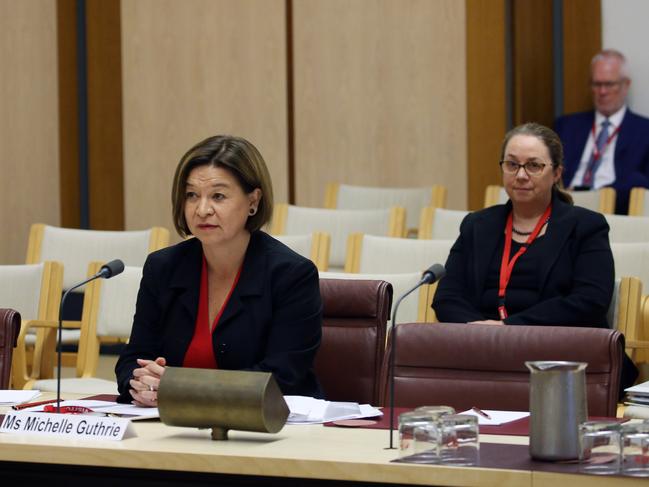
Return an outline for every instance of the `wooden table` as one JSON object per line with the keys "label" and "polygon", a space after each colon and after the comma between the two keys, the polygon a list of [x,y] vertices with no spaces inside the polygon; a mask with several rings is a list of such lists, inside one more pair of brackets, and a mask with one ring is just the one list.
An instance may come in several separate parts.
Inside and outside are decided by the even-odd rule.
{"label": "wooden table", "polygon": [[[309,485],[340,484],[345,481],[368,485],[380,483],[392,484],[470,486],[578,486],[649,485],[647,480],[616,477],[610,478],[583,475],[498,468],[468,468],[392,463],[397,456],[396,450],[385,450],[389,437],[386,430],[325,427],[321,425],[289,425],[276,435],[231,431],[229,441],[211,441],[210,431],[167,426],[157,421],[133,422],[137,436],[119,442],[63,439],[22,435],[0,434],[0,474],[4,484],[8,480],[21,480],[22,484],[41,482],[43,486],[64,484],[68,486],[135,485]],[[499,443],[527,445],[528,437],[481,435],[481,443]]]}

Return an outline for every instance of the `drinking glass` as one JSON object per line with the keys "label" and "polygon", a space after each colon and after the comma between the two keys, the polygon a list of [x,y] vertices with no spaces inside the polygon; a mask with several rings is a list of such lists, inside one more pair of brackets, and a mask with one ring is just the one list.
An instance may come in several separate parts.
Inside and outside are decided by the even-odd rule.
{"label": "drinking glass", "polygon": [[428,413],[413,411],[411,412],[403,413],[399,415],[399,458],[407,457],[415,454],[414,435],[414,431],[416,427],[421,426],[428,425],[433,423],[432,418]]}
{"label": "drinking glass", "polygon": [[622,473],[626,475],[642,477],[649,477],[649,422],[629,424],[622,426]]}
{"label": "drinking glass", "polygon": [[619,473],[621,453],[621,427],[619,423],[608,421],[588,421],[581,423],[579,429],[580,459],[580,470],[585,473],[604,475],[618,474]]}
{"label": "drinking glass", "polygon": [[463,466],[475,466],[479,464],[479,433],[478,418],[474,416],[457,414],[458,415],[445,415],[440,417],[437,422],[439,430],[439,453],[440,463],[448,465]]}
{"label": "drinking glass", "polygon": [[425,415],[428,420],[424,423],[415,424],[412,434],[411,456],[408,461],[414,463],[420,463],[433,464],[439,462],[439,446],[437,420],[442,416],[455,413],[454,407],[446,406],[422,406],[415,409],[412,413]]}

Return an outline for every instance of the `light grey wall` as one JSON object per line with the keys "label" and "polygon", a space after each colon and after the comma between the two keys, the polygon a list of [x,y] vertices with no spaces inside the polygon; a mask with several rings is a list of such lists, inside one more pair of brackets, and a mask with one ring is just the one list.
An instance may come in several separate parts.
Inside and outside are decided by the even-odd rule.
{"label": "light grey wall", "polygon": [[620,50],[627,57],[628,65],[632,80],[629,97],[629,105],[633,111],[649,117],[649,57],[647,53],[649,46],[649,0],[602,0],[602,40],[604,48],[614,48]]}

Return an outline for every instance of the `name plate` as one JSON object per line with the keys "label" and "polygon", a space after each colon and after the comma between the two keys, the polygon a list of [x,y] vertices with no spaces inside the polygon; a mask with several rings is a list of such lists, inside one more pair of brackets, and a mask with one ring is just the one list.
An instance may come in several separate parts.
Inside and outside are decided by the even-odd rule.
{"label": "name plate", "polygon": [[0,428],[1,433],[56,436],[80,439],[109,440],[118,441],[130,436],[135,436],[129,420],[124,418],[92,416],[87,415],[32,412],[10,412],[5,415],[4,420]]}

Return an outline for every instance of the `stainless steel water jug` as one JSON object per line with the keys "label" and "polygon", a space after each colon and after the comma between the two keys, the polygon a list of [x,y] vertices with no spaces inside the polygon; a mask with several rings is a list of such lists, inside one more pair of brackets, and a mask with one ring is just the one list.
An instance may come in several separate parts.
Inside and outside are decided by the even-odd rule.
{"label": "stainless steel water jug", "polygon": [[532,458],[542,460],[566,460],[579,458],[579,445],[578,432],[580,423],[587,420],[587,405],[585,375],[587,363],[559,361],[527,361],[526,365],[531,372],[530,379],[530,454]]}

